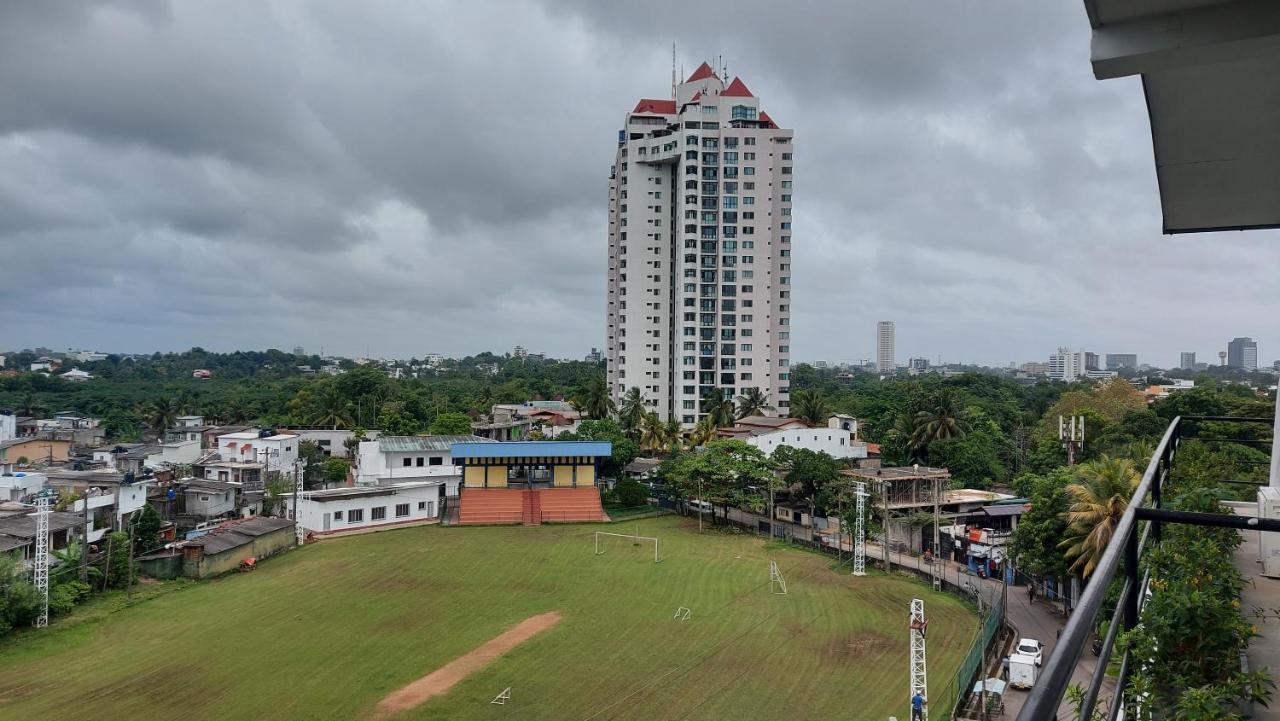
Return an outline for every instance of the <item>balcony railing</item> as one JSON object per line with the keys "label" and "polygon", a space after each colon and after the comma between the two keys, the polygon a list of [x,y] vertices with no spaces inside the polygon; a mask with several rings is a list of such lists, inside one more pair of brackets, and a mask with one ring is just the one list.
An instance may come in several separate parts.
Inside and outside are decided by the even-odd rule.
{"label": "balcony railing", "polygon": [[[1070,686],[1073,673],[1103,611],[1104,600],[1111,582],[1123,568],[1125,582],[1117,599],[1090,683],[1083,696],[1078,719],[1092,719],[1119,631],[1130,631],[1137,625],[1146,595],[1148,578],[1138,576],[1139,560],[1148,543],[1161,543],[1163,523],[1174,523],[1237,528],[1242,530],[1280,531],[1280,520],[1252,518],[1230,515],[1165,510],[1161,504],[1162,485],[1170,479],[1178,446],[1182,440],[1197,438],[1200,423],[1240,424],[1244,423],[1271,424],[1274,419],[1239,417],[1178,417],[1173,420],[1156,449],[1105,550],[1042,672],[1017,719],[1021,721],[1037,721],[1054,718]],[[1115,721],[1125,708],[1126,690],[1136,663],[1127,650],[1121,658],[1108,718]],[[1206,442],[1260,443],[1256,438],[1228,438],[1217,435],[1202,438]]]}

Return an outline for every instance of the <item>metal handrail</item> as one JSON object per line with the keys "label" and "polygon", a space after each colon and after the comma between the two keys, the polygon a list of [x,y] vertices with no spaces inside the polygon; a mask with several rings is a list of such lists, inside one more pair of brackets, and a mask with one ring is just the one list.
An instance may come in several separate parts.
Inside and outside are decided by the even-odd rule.
{"label": "metal handrail", "polygon": [[[1088,638],[1092,635],[1110,584],[1123,566],[1129,578],[1119,598],[1092,678],[1081,705],[1079,718],[1091,719],[1121,623],[1126,631],[1137,625],[1149,578],[1137,582],[1137,566],[1147,540],[1161,541],[1161,524],[1165,522],[1205,523],[1211,519],[1193,517],[1204,514],[1160,512],[1161,496],[1161,487],[1171,471],[1176,450],[1183,437],[1183,422],[1271,423],[1273,419],[1246,417],[1180,416],[1173,419],[1157,447],[1106,548],[1040,676],[1018,716],[1018,721],[1037,721],[1054,718],[1065,695]],[[1132,667],[1127,649],[1123,655],[1109,716],[1114,720],[1123,708],[1124,693]],[[1139,538],[1138,527],[1140,516],[1148,520]],[[1258,527],[1272,525],[1265,521],[1255,522]],[[1149,495],[1151,506],[1145,505]]]}

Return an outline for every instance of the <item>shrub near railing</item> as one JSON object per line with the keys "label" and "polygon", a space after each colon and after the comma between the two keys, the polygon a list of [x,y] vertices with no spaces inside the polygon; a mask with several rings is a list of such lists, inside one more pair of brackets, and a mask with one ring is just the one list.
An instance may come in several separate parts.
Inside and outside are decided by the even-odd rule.
{"label": "shrub near railing", "polygon": [[[1233,552],[1242,540],[1235,529],[1171,524],[1165,528],[1165,541],[1146,555],[1151,595],[1143,607],[1139,625],[1123,638],[1137,662],[1128,699],[1132,718],[1195,721],[1240,718],[1234,709],[1242,704],[1267,702],[1274,684],[1265,670],[1243,671],[1239,660],[1255,631],[1241,610],[1240,593],[1246,583],[1243,575],[1233,564]],[[1198,488],[1176,499],[1173,506],[1179,510],[1219,513],[1229,512],[1218,503],[1214,489]]]}

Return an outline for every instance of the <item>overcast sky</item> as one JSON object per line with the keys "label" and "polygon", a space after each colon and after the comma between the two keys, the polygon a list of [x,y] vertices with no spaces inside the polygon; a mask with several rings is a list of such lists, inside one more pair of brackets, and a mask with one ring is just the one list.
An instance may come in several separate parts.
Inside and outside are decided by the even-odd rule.
{"label": "overcast sky", "polygon": [[640,97],[668,97],[673,40],[686,75],[702,60],[719,58],[762,99],[762,108],[796,135],[792,355],[798,359],[857,360],[874,356],[875,321],[897,321],[898,354],[993,364],[1043,359],[1059,345],[1139,354],[1141,362],[1173,366],[1181,349],[1212,356],[1234,335],[1258,338],[1261,363],[1280,356],[1280,235],[1273,232],[1163,236],[1145,107],[1138,79],[1095,81],[1088,62],[1089,27],[1080,1],[951,3],[917,0],[777,4],[775,0],[694,3],[652,0],[643,9],[595,0],[528,2],[206,2],[172,3],[3,3],[0,21],[0,349],[38,346],[126,351],[277,348],[392,357],[507,351],[517,343],[557,357],[579,357],[604,341],[607,177],[623,116]]}

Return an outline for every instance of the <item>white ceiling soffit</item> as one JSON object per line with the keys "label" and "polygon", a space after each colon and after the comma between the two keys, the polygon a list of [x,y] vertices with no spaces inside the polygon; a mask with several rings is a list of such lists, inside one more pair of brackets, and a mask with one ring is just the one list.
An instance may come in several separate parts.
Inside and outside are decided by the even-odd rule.
{"label": "white ceiling soffit", "polygon": [[1280,227],[1280,0],[1085,0],[1093,30],[1092,59],[1095,76],[1102,79],[1140,74],[1144,80],[1166,233]]}

